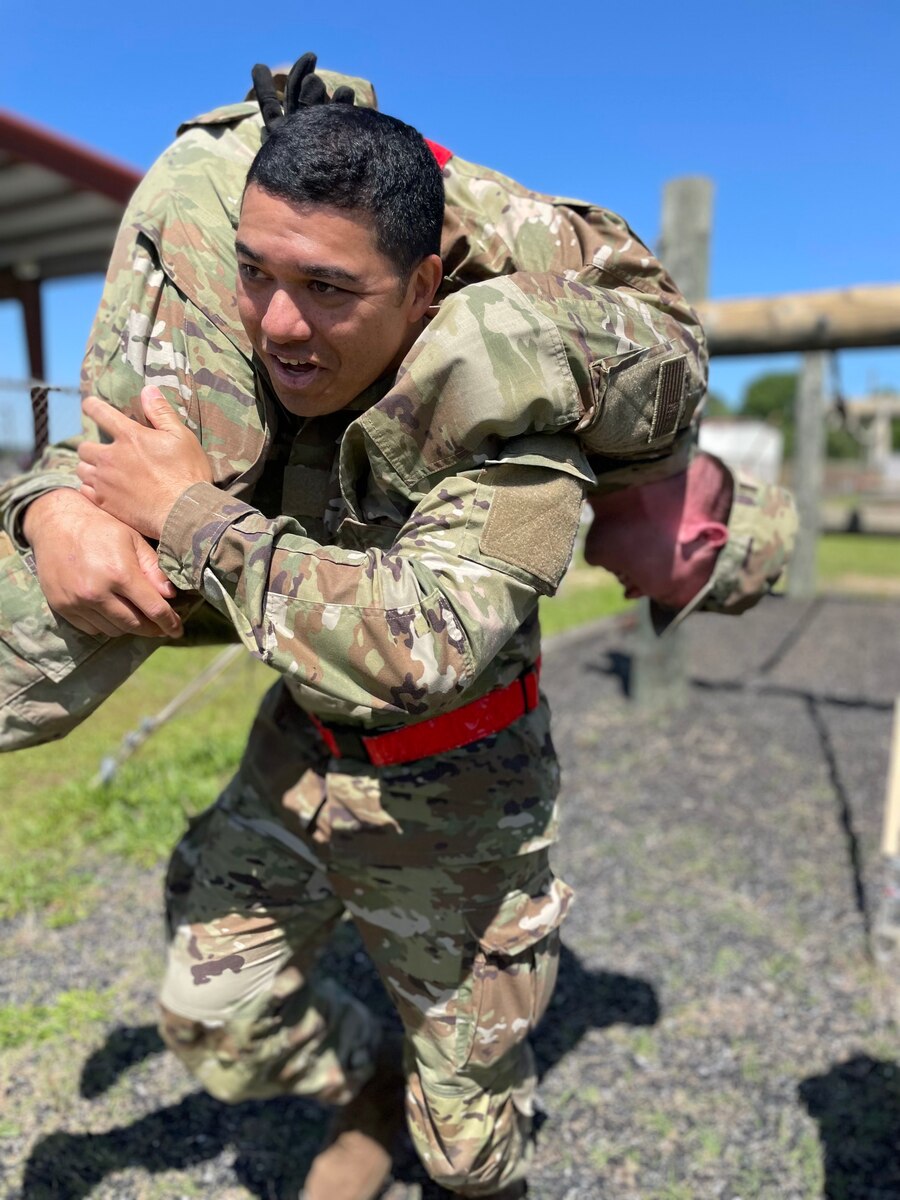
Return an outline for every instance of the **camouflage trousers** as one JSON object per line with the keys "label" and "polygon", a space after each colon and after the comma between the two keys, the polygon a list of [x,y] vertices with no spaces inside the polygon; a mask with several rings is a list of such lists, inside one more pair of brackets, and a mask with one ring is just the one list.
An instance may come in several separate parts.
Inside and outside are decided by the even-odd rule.
{"label": "camouflage trousers", "polygon": [[496,736],[436,757],[387,768],[327,757],[318,735],[279,681],[264,700],[238,773],[214,806],[194,822],[173,855],[166,883],[171,946],[161,996],[163,1037],[212,1094],[228,1101],[290,1093],[346,1104],[370,1077],[382,1030],[372,1011],[315,965],[319,950],[346,913],[355,924],[405,1028],[406,1122],[428,1174],[451,1190],[473,1196],[493,1191],[525,1175],[536,1077],[527,1037],[546,1008],[557,976],[559,928],[572,893],[549,869],[558,777],[545,703]]}

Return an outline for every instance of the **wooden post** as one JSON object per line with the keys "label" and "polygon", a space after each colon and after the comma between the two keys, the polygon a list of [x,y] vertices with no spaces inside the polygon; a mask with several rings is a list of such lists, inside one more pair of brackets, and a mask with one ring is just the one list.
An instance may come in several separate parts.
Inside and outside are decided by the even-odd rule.
{"label": "wooden post", "polygon": [[[659,257],[689,302],[695,303],[707,297],[708,286],[713,187],[711,179],[703,177],[684,177],[668,181],[664,188],[659,253]],[[683,629],[679,627],[659,637],[654,633],[649,611],[649,600],[639,601],[638,629],[631,673],[631,697],[642,708],[665,709],[683,702],[687,693],[687,686]]]}
{"label": "wooden post", "polygon": [[892,421],[888,412],[883,412],[876,415],[873,424],[871,448],[871,461],[879,470],[884,471],[888,459],[892,452]]}
{"label": "wooden post", "polygon": [[806,600],[814,597],[816,589],[816,550],[819,530],[826,441],[825,418],[825,383],[828,352],[815,351],[804,354],[795,403],[795,437],[792,480],[799,518],[799,527],[793,556],[789,570],[787,590],[791,598]]}
{"label": "wooden post", "polygon": [[658,256],[688,301],[694,304],[706,299],[708,293],[713,191],[712,179],[699,176],[672,179],[664,185],[661,229],[658,250]]}
{"label": "wooden post", "polygon": [[881,850],[884,857],[893,858],[900,855],[900,695],[895,702],[893,727],[883,821]]}
{"label": "wooden post", "polygon": [[[24,320],[30,374],[33,379],[44,379],[44,348],[42,303],[40,279],[30,277],[18,280],[17,288]],[[48,392],[46,388],[33,387],[30,392],[33,418],[33,450],[32,461],[36,461],[49,442],[49,425]]]}

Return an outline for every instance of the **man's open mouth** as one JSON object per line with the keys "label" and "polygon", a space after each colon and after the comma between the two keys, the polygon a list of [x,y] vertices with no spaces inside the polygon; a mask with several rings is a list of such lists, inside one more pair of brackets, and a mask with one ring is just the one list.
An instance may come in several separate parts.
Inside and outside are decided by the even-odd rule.
{"label": "man's open mouth", "polygon": [[277,355],[271,354],[268,357],[276,376],[282,380],[295,384],[302,384],[310,382],[318,373],[320,369],[318,364],[308,361],[288,358]]}

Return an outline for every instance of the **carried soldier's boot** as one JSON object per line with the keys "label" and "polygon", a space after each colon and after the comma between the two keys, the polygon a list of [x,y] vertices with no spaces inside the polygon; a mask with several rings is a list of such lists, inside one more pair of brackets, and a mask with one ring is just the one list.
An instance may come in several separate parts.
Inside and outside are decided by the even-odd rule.
{"label": "carried soldier's boot", "polygon": [[405,1129],[405,1081],[402,1070],[402,1037],[390,1034],[385,1037],[377,1056],[375,1073],[351,1102],[337,1111],[325,1147],[313,1161],[299,1200],[375,1200],[388,1180],[397,1144]]}

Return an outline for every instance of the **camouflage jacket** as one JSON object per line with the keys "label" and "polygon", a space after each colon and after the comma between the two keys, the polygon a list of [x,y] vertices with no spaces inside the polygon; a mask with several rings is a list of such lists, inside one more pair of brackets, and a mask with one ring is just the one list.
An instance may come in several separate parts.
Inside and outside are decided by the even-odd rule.
{"label": "camouflage jacket", "polygon": [[[234,236],[244,175],[263,134],[255,103],[218,109],[187,124],[138,187],[123,222],[84,364],[83,388],[129,410],[145,382],[158,384],[200,439],[213,465],[215,485],[190,489],[175,507],[165,528],[159,559],[172,580],[226,611],[245,644],[287,675],[298,698],[310,709],[378,724],[451,706],[510,678],[536,655],[535,597],[555,588],[568,562],[583,488],[683,467],[692,416],[705,385],[705,353],[697,320],[657,261],[617,215],[581,202],[541,196],[496,173],[452,156],[443,168],[448,206],[442,249],[447,271],[440,311],[411,351],[393,385],[359,398],[337,432],[322,420],[307,422],[287,448],[281,502],[260,513],[253,498],[278,441],[278,411],[265,374],[255,367],[234,300]],[[36,470],[6,488],[6,529],[13,535],[21,506],[47,487],[73,486],[73,448],[65,445],[49,450]]]}
{"label": "camouflage jacket", "polygon": [[[442,248],[445,296],[475,282],[522,274],[523,287],[541,300],[560,329],[562,346],[584,397],[579,435],[601,483],[647,478],[685,466],[692,420],[706,381],[705,341],[697,318],[662,267],[621,218],[597,205],[534,193],[502,175],[451,155],[443,170],[447,203]],[[82,394],[97,394],[123,410],[133,410],[141,388],[151,382],[160,387],[201,440],[214,465],[215,481],[239,496],[250,497],[269,450],[274,416],[267,381],[254,367],[251,350],[236,310],[234,234],[246,171],[261,142],[263,129],[256,103],[246,102],[216,109],[181,125],[178,137],[144,176],[124,215],[82,368]],[[72,443],[52,447],[34,470],[0,491],[6,531],[14,536],[20,506],[50,487],[75,486]],[[372,103],[375,96],[367,82],[322,71],[329,85],[350,81],[360,102]],[[448,357],[470,352],[446,320],[442,325]],[[442,375],[422,386],[441,388]],[[660,368],[674,359],[676,366],[660,375]]]}

